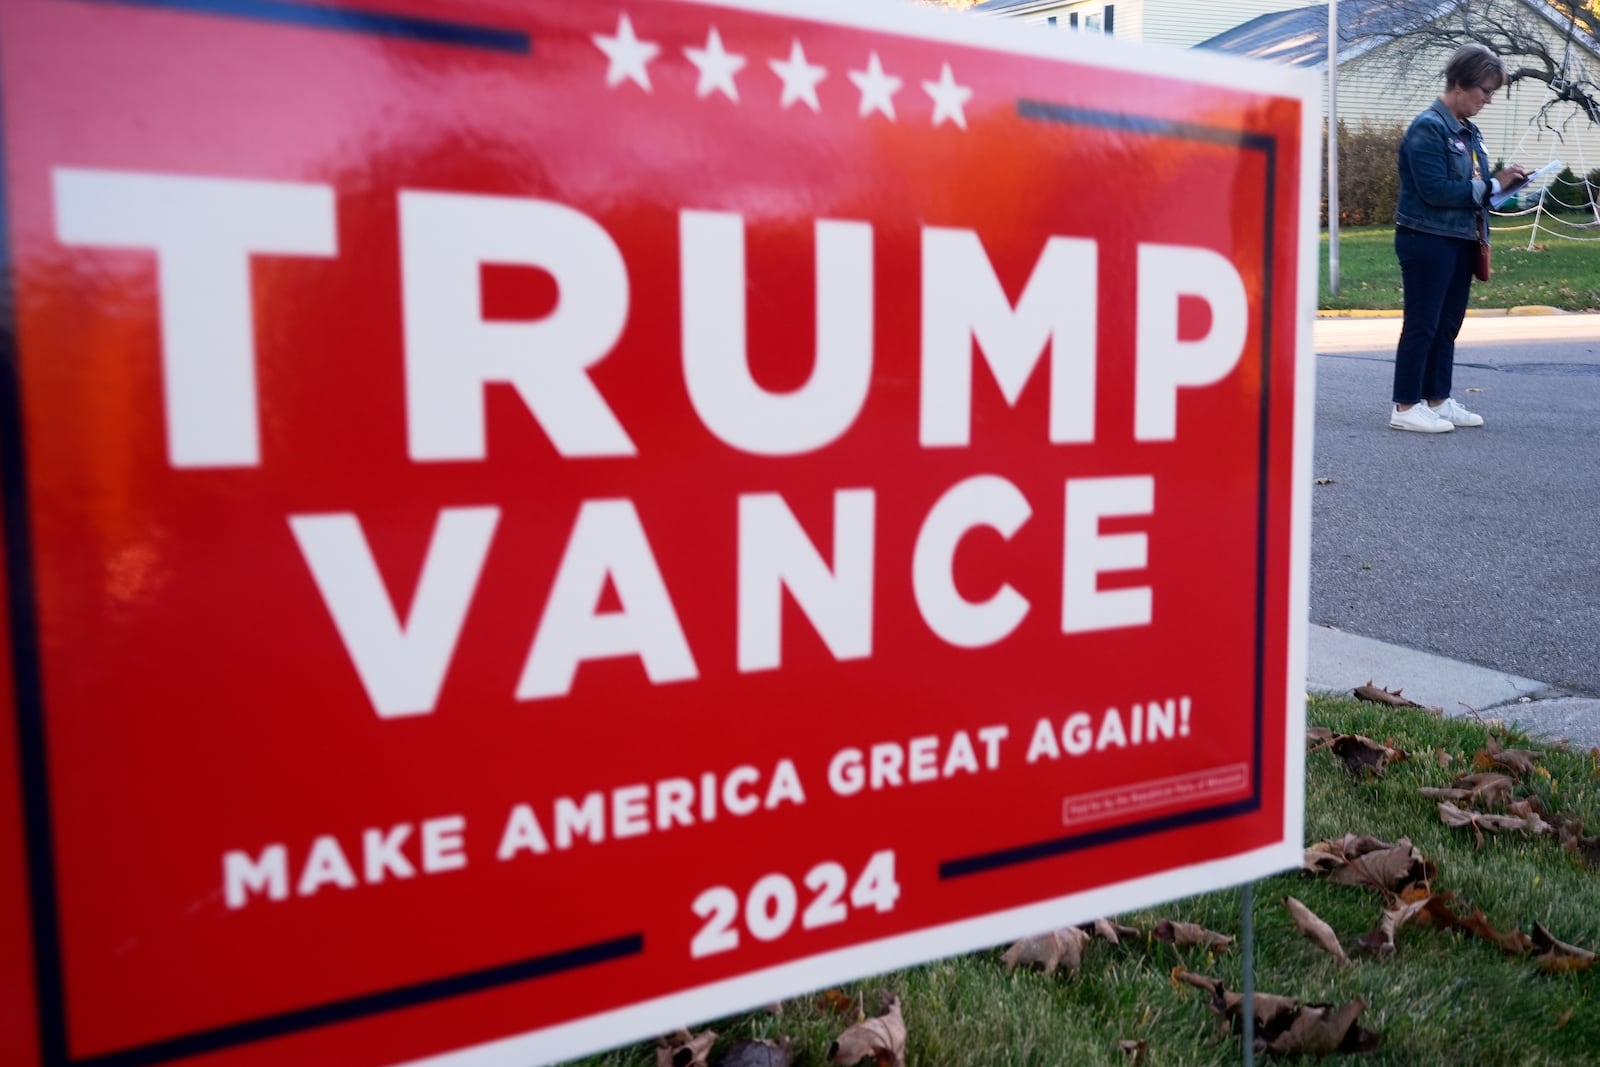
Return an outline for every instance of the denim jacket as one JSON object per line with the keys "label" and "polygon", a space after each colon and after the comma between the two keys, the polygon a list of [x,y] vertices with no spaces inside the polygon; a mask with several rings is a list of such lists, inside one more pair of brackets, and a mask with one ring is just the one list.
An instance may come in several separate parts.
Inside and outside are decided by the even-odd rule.
{"label": "denim jacket", "polygon": [[[1395,223],[1430,234],[1471,240],[1486,235],[1489,162],[1478,127],[1469,121],[1456,119],[1439,100],[1413,120],[1398,149],[1400,187]],[[1472,156],[1475,152],[1479,160],[1481,179],[1473,179]]]}

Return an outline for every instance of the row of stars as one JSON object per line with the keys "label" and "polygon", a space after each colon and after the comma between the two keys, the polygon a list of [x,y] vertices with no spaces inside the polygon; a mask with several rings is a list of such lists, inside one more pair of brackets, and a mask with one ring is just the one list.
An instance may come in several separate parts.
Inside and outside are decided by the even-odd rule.
{"label": "row of stars", "polygon": [[[639,39],[627,14],[623,13],[613,35],[592,34],[592,40],[608,59],[606,86],[613,88],[629,81],[646,92],[653,92],[647,65],[662,53],[660,43]],[[740,100],[735,77],[747,64],[746,56],[726,51],[717,28],[711,27],[704,48],[685,47],[682,51],[698,71],[697,97],[702,99],[719,92],[735,103]],[[822,110],[816,88],[830,73],[824,66],[808,62],[800,41],[794,40],[787,59],[770,59],[767,64],[782,82],[781,107],[802,103],[815,112]],[[884,72],[877,51],[872,51],[865,70],[846,72],[860,93],[859,117],[865,118],[877,112],[897,122],[893,98],[902,88],[904,80]],[[922,81],[921,86],[933,101],[933,126],[948,120],[963,130],[967,128],[964,108],[974,91],[956,82],[948,62],[943,64],[939,81]]]}

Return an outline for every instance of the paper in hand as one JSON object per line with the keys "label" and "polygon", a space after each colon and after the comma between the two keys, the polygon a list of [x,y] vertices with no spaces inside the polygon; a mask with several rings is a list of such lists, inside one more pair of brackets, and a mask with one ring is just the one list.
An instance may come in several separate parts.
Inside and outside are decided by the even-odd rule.
{"label": "paper in hand", "polygon": [[1534,183],[1552,175],[1561,169],[1563,165],[1562,160],[1553,160],[1537,170],[1527,175],[1524,180],[1514,183],[1497,194],[1491,196],[1491,207],[1497,210],[1524,191]]}

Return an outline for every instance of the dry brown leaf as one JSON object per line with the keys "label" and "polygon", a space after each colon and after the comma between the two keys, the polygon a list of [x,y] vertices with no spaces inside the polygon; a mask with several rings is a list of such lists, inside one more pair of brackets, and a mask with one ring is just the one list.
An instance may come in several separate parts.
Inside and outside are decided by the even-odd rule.
{"label": "dry brown leaf", "polygon": [[1359,735],[1337,735],[1332,742],[1333,751],[1341,758],[1350,773],[1360,775],[1367,770],[1382,778],[1388,761],[1398,755],[1394,750],[1372,739]]}
{"label": "dry brown leaf", "polygon": [[1146,1041],[1120,1040],[1117,1047],[1127,1058],[1123,1061],[1131,1067],[1139,1067],[1146,1062],[1147,1045]]}
{"label": "dry brown leaf", "polygon": [[1591,867],[1600,867],[1600,835],[1584,836],[1581,822],[1573,820],[1566,823],[1561,827],[1560,840],[1562,847],[1576,855]]}
{"label": "dry brown leaf", "polygon": [[1315,945],[1345,964],[1350,961],[1332,928],[1298,899],[1291,896],[1284,899],[1284,904],[1288,909],[1298,929]]}
{"label": "dry brown leaf", "polygon": [[836,1015],[861,1017],[862,1013],[855,998],[836,988],[830,988],[818,994],[816,1003],[819,1009]]}
{"label": "dry brown leaf", "polygon": [[1560,1030],[1565,1028],[1570,1022],[1573,1016],[1575,1008],[1568,1008],[1558,1019],[1555,1025],[1555,1029]]}
{"label": "dry brown leaf", "polygon": [[1453,788],[1467,790],[1467,798],[1475,807],[1486,808],[1501,805],[1511,798],[1514,781],[1506,775],[1498,772],[1485,772],[1458,776],[1452,783]]}
{"label": "dry brown leaf", "polygon": [[[1189,972],[1180,966],[1170,973],[1175,985],[1181,981],[1209,993],[1208,1001],[1211,1009],[1225,1020],[1234,1020],[1237,1029],[1242,1029],[1243,994],[1228,991],[1216,978]],[[1257,991],[1252,998],[1258,1032],[1284,1028],[1300,1008],[1300,1001],[1296,998]]]}
{"label": "dry brown leaf", "polygon": [[1041,965],[1046,974],[1053,974],[1064,962],[1070,974],[1077,974],[1080,968],[1082,948],[1090,935],[1077,927],[1067,927],[1014,943],[1001,957],[1009,973],[1019,966]]}
{"label": "dry brown leaf", "polygon": [[1320,848],[1312,847],[1304,850],[1302,864],[1302,870],[1310,871],[1316,873],[1323,873],[1337,869],[1345,865],[1347,861],[1342,856]]}
{"label": "dry brown leaf", "polygon": [[1079,928],[1083,931],[1115,945],[1120,945],[1123,937],[1136,939],[1140,937],[1139,931],[1134,927],[1117,924],[1106,918],[1099,918],[1088,924],[1082,924]]}
{"label": "dry brown leaf", "polygon": [[1419,793],[1425,798],[1442,801],[1461,802],[1470,802],[1471,790],[1464,789],[1441,787],[1419,787]]}
{"label": "dry brown leaf", "polygon": [[1543,951],[1534,961],[1541,971],[1548,973],[1558,973],[1588,970],[1595,962],[1596,954],[1592,951],[1562,942],[1555,938],[1537,920],[1533,925],[1532,946]]}
{"label": "dry brown leaf", "polygon": [[1445,800],[1438,804],[1441,822],[1453,827],[1472,826],[1477,834],[1478,847],[1482,845],[1482,831],[1487,830],[1492,832],[1523,831],[1537,835],[1551,832],[1552,827],[1527,805],[1526,814],[1498,815],[1465,811]]}
{"label": "dry brown leaf", "polygon": [[1156,924],[1153,936],[1158,940],[1171,943],[1178,947],[1205,947],[1214,952],[1223,953],[1233,941],[1233,937],[1208,930],[1196,924],[1163,919]]}
{"label": "dry brown leaf", "polygon": [[1365,1000],[1359,997],[1335,1009],[1331,1005],[1311,1004],[1303,1006],[1289,1028],[1264,1044],[1265,1049],[1276,1054],[1321,1056],[1336,1053],[1356,1053],[1370,1051],[1380,1044],[1380,1036],[1361,1027],[1356,1020],[1366,1006]]}
{"label": "dry brown leaf", "polygon": [[1441,748],[1436,750],[1436,760],[1441,768],[1447,768],[1452,764],[1453,760],[1452,755]]}
{"label": "dry brown leaf", "polygon": [[1523,776],[1533,773],[1535,765],[1542,754],[1531,750],[1503,748],[1497,738],[1491,735],[1485,751],[1494,765],[1505,767],[1518,776]]}
{"label": "dry brown leaf", "polygon": [[1422,708],[1423,706],[1403,696],[1403,689],[1392,690],[1377,686],[1370,680],[1366,684],[1355,688],[1352,693],[1358,700],[1396,707]]}
{"label": "dry brown leaf", "polygon": [[656,1050],[656,1067],[708,1067],[706,1059],[717,1038],[715,1031],[707,1030],[692,1035],[688,1030],[681,1030],[658,1039]]}
{"label": "dry brown leaf", "polygon": [[865,1020],[844,1031],[828,1048],[829,1063],[848,1067],[870,1056],[874,1059],[875,1067],[905,1067],[906,1030],[898,996],[889,999],[885,1013]]}
{"label": "dry brown leaf", "polygon": [[1507,749],[1493,756],[1494,765],[1508,768],[1519,776],[1523,776],[1533,773],[1539,754],[1527,750],[1515,749]]}
{"label": "dry brown leaf", "polygon": [[716,1067],[793,1067],[794,1057],[791,1039],[786,1036],[776,1043],[767,1039],[755,1039],[736,1042],[718,1061]]}
{"label": "dry brown leaf", "polygon": [[1346,834],[1341,843],[1343,852],[1346,857],[1352,859],[1370,853],[1394,848],[1396,845],[1369,835]]}
{"label": "dry brown leaf", "polygon": [[1346,866],[1334,872],[1330,880],[1336,884],[1374,887],[1392,895],[1411,885],[1431,880],[1428,865],[1420,853],[1407,838],[1403,838],[1392,846],[1362,853],[1353,857]]}
{"label": "dry brown leaf", "polygon": [[1308,754],[1319,750],[1324,747],[1330,747],[1335,736],[1334,732],[1329,729],[1320,727],[1309,727],[1307,731],[1307,750]]}
{"label": "dry brown leaf", "polygon": [[1458,918],[1459,925],[1480,938],[1498,946],[1505,954],[1517,956],[1526,954],[1533,946],[1533,939],[1518,929],[1502,933],[1495,929],[1489,922],[1480,908],[1474,907],[1472,915],[1464,919]]}
{"label": "dry brown leaf", "polygon": [[1382,958],[1392,956],[1396,950],[1395,940],[1398,929],[1424,909],[1433,896],[1425,893],[1419,897],[1412,893],[1413,899],[1405,900],[1406,894],[1402,894],[1402,906],[1383,910],[1377,926],[1359,939],[1357,943],[1359,947]]}

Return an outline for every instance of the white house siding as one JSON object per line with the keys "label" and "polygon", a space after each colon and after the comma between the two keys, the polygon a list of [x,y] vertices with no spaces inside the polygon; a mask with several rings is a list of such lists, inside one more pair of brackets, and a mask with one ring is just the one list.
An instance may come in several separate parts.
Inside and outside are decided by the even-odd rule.
{"label": "white house siding", "polygon": [[[1302,6],[1310,0],[1145,0],[1141,40],[1187,48],[1217,35],[1259,16]],[[1120,35],[1122,14],[1119,4],[1117,15],[1117,27]]]}
{"label": "white house siding", "polygon": [[1079,17],[1079,30],[1085,30],[1089,16],[1102,13],[1106,7],[1114,7],[1113,36],[1123,40],[1148,41],[1186,48],[1260,15],[1301,5],[1301,0],[1057,0],[1042,0],[1039,4],[1013,9],[1001,14],[1026,22],[1045,23],[1054,16],[1058,29],[1068,29],[1073,13]]}
{"label": "white house siding", "polygon": [[1057,30],[1070,29],[1071,15],[1076,14],[1079,19],[1079,31],[1086,27],[1088,16],[1102,13],[1107,6],[1114,7],[1113,36],[1120,39],[1139,40],[1143,9],[1147,0],[1058,0],[1058,2],[1045,2],[1002,13],[1019,21],[1043,24],[1055,17]]}

